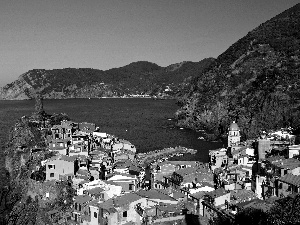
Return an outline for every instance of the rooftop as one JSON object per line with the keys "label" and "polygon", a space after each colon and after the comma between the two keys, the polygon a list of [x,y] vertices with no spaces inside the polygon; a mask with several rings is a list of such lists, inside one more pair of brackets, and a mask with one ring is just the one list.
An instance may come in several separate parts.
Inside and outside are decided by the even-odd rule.
{"label": "rooftop", "polygon": [[219,188],[211,192],[206,193],[206,195],[213,197],[211,198],[216,198],[224,195],[227,194],[226,190],[223,188]]}
{"label": "rooftop", "polygon": [[121,207],[129,204],[133,202],[143,198],[143,197],[135,193],[127,193],[127,194],[120,196],[119,196],[112,200],[114,200],[114,205],[117,207]]}
{"label": "rooftop", "polygon": [[47,160],[48,162],[56,160],[61,160],[69,162],[74,162],[76,159],[76,157],[71,156],[71,157],[63,155],[58,155],[54,156],[50,158]]}
{"label": "rooftop", "polygon": [[273,161],[272,164],[280,168],[289,169],[294,169],[300,167],[300,161],[298,159],[290,158],[289,159],[285,159],[276,161]]}
{"label": "rooftop", "polygon": [[99,187],[95,187],[97,188],[93,188],[85,191],[88,193],[91,194],[96,194],[100,193],[104,191],[104,189]]}
{"label": "rooftop", "polygon": [[291,184],[298,187],[300,186],[300,177],[299,175],[287,174],[284,176],[279,178],[279,181],[281,181],[285,183]]}
{"label": "rooftop", "polygon": [[90,196],[86,195],[78,195],[80,196],[75,196],[74,198],[74,202],[81,204],[86,203],[91,201],[92,199]]}
{"label": "rooftop", "polygon": [[239,131],[240,130],[236,122],[235,124],[235,121],[233,121],[230,126],[229,129],[229,131]]}
{"label": "rooftop", "polygon": [[149,190],[139,190],[136,194],[143,197],[151,199],[155,199],[166,200],[174,201],[176,200],[165,193],[161,193],[163,192],[153,189]]}

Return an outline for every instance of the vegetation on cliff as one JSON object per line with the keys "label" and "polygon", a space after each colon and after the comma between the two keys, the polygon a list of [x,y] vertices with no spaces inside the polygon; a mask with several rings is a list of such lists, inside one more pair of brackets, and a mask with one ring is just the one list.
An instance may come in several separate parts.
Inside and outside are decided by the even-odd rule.
{"label": "vegetation on cliff", "polygon": [[143,61],[135,62],[123,67],[110,69],[105,71],[88,68],[70,68],[49,70],[39,69],[31,70],[21,75],[17,80],[12,83],[7,85],[0,90],[0,99],[29,99],[34,98],[37,93],[41,94],[43,98],[48,99],[75,98],[88,98],[113,97],[131,95],[150,95],[155,96],[159,94],[165,94],[169,96],[175,96],[178,91],[187,78],[192,77],[201,72],[211,64],[215,59],[210,58],[197,62],[184,62],[171,65],[167,67],[161,67],[153,63]]}
{"label": "vegetation on cliff", "polygon": [[[35,111],[30,117],[24,116],[18,120],[9,133],[9,140],[5,147],[6,161],[6,179],[5,183],[1,184],[0,191],[0,224],[35,224],[38,217],[38,224],[47,224],[47,217],[45,213],[53,209],[64,210],[72,204],[72,198],[74,194],[70,181],[60,182],[43,182],[45,179],[45,168],[41,166],[41,161],[53,156],[52,152],[47,151],[46,146],[46,139],[47,133],[40,127],[46,127],[55,124],[60,124],[61,119],[68,119],[66,114],[48,115],[43,109],[43,104],[41,98],[37,97],[36,102]],[[51,190],[52,198],[44,199],[45,193]],[[32,154],[33,150],[37,150],[37,153]]]}
{"label": "vegetation on cliff", "polygon": [[196,129],[206,129],[217,136],[224,134],[229,123],[233,120],[237,121],[245,138],[250,138],[256,136],[258,131],[263,130],[275,129],[290,126],[296,130],[299,129],[299,98],[300,94],[299,90],[300,54],[300,4],[297,5],[262,24],[258,27],[239,40],[218,57],[216,61],[203,73],[199,73],[197,77],[192,80],[181,93],[178,101],[181,107],[176,113],[179,125]]}

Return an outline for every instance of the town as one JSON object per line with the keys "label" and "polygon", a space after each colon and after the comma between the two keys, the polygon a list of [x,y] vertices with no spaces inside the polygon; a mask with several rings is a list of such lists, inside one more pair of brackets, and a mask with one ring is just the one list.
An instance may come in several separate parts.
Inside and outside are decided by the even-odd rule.
{"label": "town", "polygon": [[[181,156],[185,154],[194,154],[196,150],[181,147],[171,148],[145,153],[137,153],[136,147],[128,141],[102,131],[93,123],[62,120],[60,124],[41,129],[47,129],[47,150],[51,157],[40,162],[32,172],[31,176],[32,182],[28,195],[33,198],[40,197],[39,202],[40,206],[49,204],[58,195],[52,188],[60,182],[68,182],[73,191],[70,207],[64,210],[54,209],[47,212],[47,217],[52,224],[81,224],[85,225],[110,224],[183,224],[187,217],[194,218],[201,224],[208,224],[211,219],[219,217],[234,221],[236,213],[248,207],[270,208],[273,203],[279,199],[299,192],[300,182],[300,162],[297,157],[300,151],[300,145],[295,145],[295,137],[285,130],[271,133],[262,132],[257,139],[242,142],[239,126],[234,122],[228,127],[228,148],[209,150],[209,164],[197,161],[173,161],[169,159],[173,156]],[[31,158],[38,158],[39,149],[31,149]],[[45,177],[37,176],[42,169],[45,173]],[[67,205],[67,199],[61,199],[62,203]]]}

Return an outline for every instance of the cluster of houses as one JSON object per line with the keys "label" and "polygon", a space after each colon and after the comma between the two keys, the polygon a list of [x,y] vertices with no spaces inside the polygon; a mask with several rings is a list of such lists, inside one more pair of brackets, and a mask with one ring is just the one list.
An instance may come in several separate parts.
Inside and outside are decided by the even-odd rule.
{"label": "cluster of houses", "polygon": [[[192,151],[185,148],[166,149],[165,153],[161,151],[157,152],[158,157],[141,157],[148,160],[142,160],[137,156],[135,146],[129,142],[100,131],[93,123],[78,123],[70,121],[61,121],[61,124],[52,126],[47,139],[48,150],[56,154],[40,163],[45,166],[46,178],[45,182],[72,181],[72,186],[75,191],[72,208],[66,213],[56,210],[52,210],[48,212],[50,220],[54,224],[62,223],[91,225],[106,224],[152,224],[175,223],[185,220],[185,214],[194,214],[198,212],[197,202],[192,195],[202,190],[209,191],[214,191],[213,174],[209,169],[208,165],[195,161],[167,161],[167,154],[176,154]],[[51,193],[46,193],[45,198],[51,198]]]}
{"label": "cluster of houses", "polygon": [[259,138],[255,140],[250,140],[243,142],[240,141],[240,130],[237,123],[233,122],[230,126],[228,134],[228,147],[209,151],[209,167],[214,173],[215,187],[219,194],[222,200],[203,199],[202,206],[210,209],[210,214],[205,214],[210,218],[214,216],[222,216],[232,220],[239,210],[242,210],[248,207],[252,207],[267,210],[280,198],[296,194],[300,192],[300,162],[297,158],[300,153],[300,145],[295,145],[295,137],[287,132],[282,130],[268,134],[263,132]]}
{"label": "cluster of houses", "polygon": [[274,138],[264,134],[259,139],[245,142],[240,142],[240,131],[238,125],[234,122],[230,125],[228,135],[228,147],[209,151],[209,163],[203,163],[196,161],[170,161],[160,151],[161,158],[151,156],[152,162],[148,157],[144,160],[138,160],[135,146],[129,142],[100,131],[93,123],[77,123],[69,121],[62,121],[60,125],[53,125],[47,141],[49,151],[56,152],[54,156],[42,162],[46,169],[46,182],[72,180],[72,186],[76,193],[73,199],[73,204],[68,213],[68,217],[64,216],[65,213],[58,210],[48,211],[49,217],[53,224],[80,224],[85,225],[124,224],[188,224],[187,218],[197,218],[200,224],[207,224],[210,219],[217,216],[223,216],[233,221],[238,211],[250,207],[257,207],[268,210],[277,198],[300,192],[300,161],[296,159],[300,152],[300,147],[293,144],[293,137]]}

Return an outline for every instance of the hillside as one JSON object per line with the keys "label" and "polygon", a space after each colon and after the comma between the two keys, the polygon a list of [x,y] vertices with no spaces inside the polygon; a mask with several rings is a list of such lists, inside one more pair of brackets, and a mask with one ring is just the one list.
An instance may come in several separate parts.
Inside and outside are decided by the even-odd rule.
{"label": "hillside", "polygon": [[200,73],[215,60],[210,58],[197,62],[185,62],[167,67],[161,67],[153,63],[142,61],[132,63],[123,67],[110,69],[105,71],[88,68],[71,68],[47,70],[41,69],[33,69],[23,74],[15,81],[7,85],[0,89],[0,99],[8,99],[12,100],[17,99],[30,99],[39,94],[46,99],[79,98],[118,97],[132,95],[150,95],[154,96],[161,95],[171,97],[175,96],[185,79],[192,77]]}
{"label": "hillside", "polygon": [[180,94],[179,102],[181,109],[176,112],[179,125],[196,129],[206,129],[217,136],[221,135],[225,133],[230,121],[234,120],[238,122],[243,133],[244,137],[254,137],[262,130],[267,130],[290,126],[295,129],[299,129],[299,101],[300,93],[299,88],[300,82],[299,77],[300,73],[300,4],[298,4],[262,24],[250,32],[231,46],[217,58],[215,62],[205,72],[200,74],[192,80]]}

